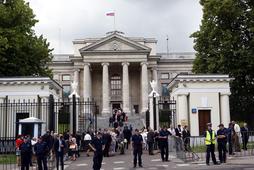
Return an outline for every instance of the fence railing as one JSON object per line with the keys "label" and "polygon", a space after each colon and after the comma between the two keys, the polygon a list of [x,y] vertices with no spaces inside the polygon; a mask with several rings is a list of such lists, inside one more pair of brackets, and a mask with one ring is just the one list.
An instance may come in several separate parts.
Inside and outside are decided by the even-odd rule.
{"label": "fence railing", "polygon": [[[191,161],[201,160],[205,160],[206,156],[206,152],[205,137],[201,136],[191,136],[193,137],[186,138],[183,140],[182,138],[178,138],[174,137],[174,142],[176,146],[176,157],[186,162]],[[238,136],[232,136],[231,139],[227,140],[226,147],[229,155],[230,147],[232,147],[232,153],[230,153],[230,156],[241,157],[246,156],[250,156],[254,155],[254,131],[252,131],[248,132],[238,133]],[[215,154],[218,158],[218,150],[217,143],[216,141],[215,148]],[[246,142],[246,148],[245,150],[244,146]]]}

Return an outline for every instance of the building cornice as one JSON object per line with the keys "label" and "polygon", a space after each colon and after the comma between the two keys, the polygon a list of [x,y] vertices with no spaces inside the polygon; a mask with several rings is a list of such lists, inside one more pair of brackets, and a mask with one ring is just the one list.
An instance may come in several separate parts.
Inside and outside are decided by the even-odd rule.
{"label": "building cornice", "polygon": [[229,75],[225,75],[215,74],[212,75],[206,74],[201,75],[197,74],[193,74],[191,75],[179,75],[176,77],[174,79],[168,86],[168,90],[169,89],[175,86],[180,83],[189,82],[200,82],[198,83],[207,82],[229,82],[233,80],[234,80],[234,78],[230,78]]}

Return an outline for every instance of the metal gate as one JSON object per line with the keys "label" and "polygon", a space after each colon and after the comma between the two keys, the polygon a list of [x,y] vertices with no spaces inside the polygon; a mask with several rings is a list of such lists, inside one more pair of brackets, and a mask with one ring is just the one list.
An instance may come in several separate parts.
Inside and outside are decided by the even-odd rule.
{"label": "metal gate", "polygon": [[165,126],[170,127],[168,126],[173,125],[175,128],[177,124],[176,119],[176,101],[174,100],[170,100],[170,97],[168,96],[166,97],[160,97],[158,101],[159,115],[159,117],[160,127]]}

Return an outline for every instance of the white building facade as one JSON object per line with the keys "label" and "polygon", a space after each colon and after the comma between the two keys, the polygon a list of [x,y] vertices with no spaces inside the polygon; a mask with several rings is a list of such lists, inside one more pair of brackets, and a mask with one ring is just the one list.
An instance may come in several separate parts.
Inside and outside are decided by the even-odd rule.
{"label": "white building facade", "polygon": [[69,55],[54,55],[53,61],[50,65],[54,74],[54,79],[63,86],[64,96],[67,97],[70,92],[70,83],[74,81],[79,84],[78,93],[81,99],[88,100],[94,99],[99,107],[100,115],[107,117],[112,114],[112,110],[115,108],[121,108],[129,115],[143,115],[148,109],[148,94],[150,91],[149,81],[154,80],[158,81],[158,90],[161,96],[169,96],[167,88],[170,81],[179,73],[191,73],[192,67],[192,63],[195,57],[195,53],[168,53],[170,54],[157,53],[156,48],[157,40],[153,38],[136,38],[123,36],[123,35],[116,32],[113,32],[102,38],[90,38],[78,39],[73,41],[74,53]]}
{"label": "white building facade", "polygon": [[[0,78],[0,137],[12,137],[17,135],[18,131],[18,124],[19,120],[26,118],[33,117],[40,119],[46,123],[42,125],[42,133],[49,129],[49,116],[48,107],[49,96],[52,95],[55,100],[59,100],[62,92],[62,87],[56,82],[47,77],[7,77],[5,78]],[[55,129],[57,129],[57,122],[58,118],[56,117]],[[31,129],[27,129],[28,132]]]}
{"label": "white building facade", "polygon": [[212,123],[214,129],[217,129],[218,124],[223,123],[227,128],[230,121],[230,106],[229,104],[230,88],[229,84],[232,79],[227,75],[180,75],[170,83],[168,87],[171,91],[172,96],[177,102],[176,111],[177,124],[189,126],[190,130],[192,136],[196,136],[203,135],[208,123]]}

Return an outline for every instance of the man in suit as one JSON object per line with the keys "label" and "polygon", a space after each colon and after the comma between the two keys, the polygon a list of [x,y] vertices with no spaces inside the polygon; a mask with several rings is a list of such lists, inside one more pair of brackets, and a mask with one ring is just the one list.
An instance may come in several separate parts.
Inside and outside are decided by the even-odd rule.
{"label": "man in suit", "polygon": [[244,123],[244,125],[241,129],[241,133],[242,137],[243,148],[241,149],[246,150],[247,150],[247,146],[249,138],[249,130],[247,124],[248,123]]}
{"label": "man in suit", "polygon": [[183,150],[182,145],[182,138],[181,140],[182,134],[181,125],[179,124],[175,130],[175,134],[176,140],[175,138],[176,144],[176,150],[178,151]]}
{"label": "man in suit", "polygon": [[56,158],[56,164],[57,170],[59,169],[59,161],[60,159],[61,166],[61,170],[64,170],[64,160],[63,162],[64,155],[64,151],[66,147],[66,145],[63,135],[60,134],[57,139],[59,140],[55,140],[54,147],[55,154]]}
{"label": "man in suit", "polygon": [[182,138],[184,143],[184,147],[185,151],[189,151],[190,145],[190,131],[188,130],[188,126],[185,125],[182,131]]}

